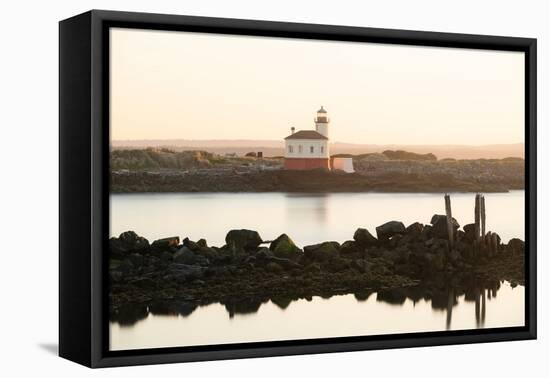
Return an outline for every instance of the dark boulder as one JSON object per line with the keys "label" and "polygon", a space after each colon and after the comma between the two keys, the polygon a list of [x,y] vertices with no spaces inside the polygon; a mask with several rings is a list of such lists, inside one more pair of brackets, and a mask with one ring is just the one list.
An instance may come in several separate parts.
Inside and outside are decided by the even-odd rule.
{"label": "dark boulder", "polygon": [[199,250],[200,246],[198,243],[191,240],[187,237],[182,241],[182,244],[189,249],[193,251]]}
{"label": "dark boulder", "polygon": [[405,227],[403,223],[398,221],[391,221],[377,227],[376,226],[376,231],[378,240],[382,242],[386,242],[392,237],[399,234],[404,234],[406,231]]}
{"label": "dark boulder", "polygon": [[413,223],[406,228],[406,234],[414,237],[418,237],[421,235],[424,228],[424,225],[418,222],[414,222],[416,223]]}
{"label": "dark boulder", "polygon": [[138,235],[132,231],[127,231],[120,234],[118,238],[110,238],[109,243],[111,257],[123,257],[127,255],[132,252],[141,253],[148,251],[150,247],[148,240]]}
{"label": "dark boulder", "polygon": [[126,245],[126,246],[131,247],[132,250],[137,251],[148,248],[150,243],[144,237],[138,236],[135,232],[131,231],[127,231],[120,234],[118,239]]}
{"label": "dark boulder", "polygon": [[176,237],[171,237],[159,239],[154,241],[151,245],[151,248],[158,251],[163,250],[168,250],[179,245],[180,241],[180,237],[174,236]]}
{"label": "dark boulder", "polygon": [[[432,231],[432,235],[437,238],[448,239],[447,217],[444,215],[439,215],[437,214],[432,216],[431,223],[433,228]],[[454,217],[452,219],[452,224],[454,231],[454,235],[456,235],[456,232],[460,226]]]}
{"label": "dark boulder", "polygon": [[340,247],[339,243],[335,242],[324,242],[319,244],[307,246],[304,247],[304,253],[306,258],[317,261],[326,261],[330,260],[339,256],[339,251]]}
{"label": "dark boulder", "polygon": [[517,238],[513,238],[508,242],[507,247],[508,251],[512,254],[523,254],[525,249],[525,244],[522,240]]}
{"label": "dark boulder", "polygon": [[363,228],[358,228],[355,232],[353,238],[355,241],[359,246],[366,247],[379,244],[378,243],[378,241],[367,229]]}
{"label": "dark boulder", "polygon": [[276,257],[290,259],[295,260],[301,258],[302,250],[296,246],[292,239],[286,234],[282,234],[271,243],[269,248],[273,253]]}
{"label": "dark boulder", "polygon": [[174,262],[184,264],[192,265],[197,263],[197,255],[190,249],[186,246],[182,246],[178,251],[174,253],[173,258]]}
{"label": "dark boulder", "polygon": [[262,242],[261,238],[257,231],[242,229],[238,230],[232,230],[228,232],[225,239],[227,247],[237,250],[253,250],[257,249]]}
{"label": "dark boulder", "polygon": [[359,246],[357,242],[352,240],[348,240],[343,243],[342,244],[340,248],[340,254],[348,256],[349,255],[358,255],[363,253],[364,251],[364,247]]}

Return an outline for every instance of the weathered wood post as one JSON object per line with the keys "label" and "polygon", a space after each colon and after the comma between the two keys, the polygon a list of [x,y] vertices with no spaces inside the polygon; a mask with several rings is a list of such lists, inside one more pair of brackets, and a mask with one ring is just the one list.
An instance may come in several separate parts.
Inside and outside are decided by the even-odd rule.
{"label": "weathered wood post", "polygon": [[449,249],[452,250],[454,245],[454,231],[452,219],[452,211],[451,206],[450,195],[449,194],[445,194],[444,199],[445,197],[445,207],[446,215],[447,227],[449,243]]}
{"label": "weathered wood post", "polygon": [[452,311],[455,299],[454,295],[454,291],[453,289],[449,289],[446,313],[446,329],[449,330],[451,329],[452,315]]}
{"label": "weathered wood post", "polygon": [[485,200],[484,195],[480,195],[480,206],[481,226],[481,232],[482,240],[486,239],[485,238],[486,232],[486,219],[485,204]]}
{"label": "weathered wood post", "polygon": [[477,258],[479,254],[480,238],[480,195],[479,193],[475,195],[474,217],[474,228],[475,238],[473,244],[473,246],[474,254]]}
{"label": "weathered wood post", "polygon": [[475,312],[476,326],[479,327],[480,325],[481,320],[480,307],[480,291],[477,287],[475,290],[474,288],[475,306]]}
{"label": "weathered wood post", "polygon": [[483,328],[485,324],[486,314],[486,290],[484,289],[482,289],[481,294],[481,324],[480,324]]}
{"label": "weathered wood post", "polygon": [[475,229],[474,227],[475,235],[475,239],[478,243],[479,242],[480,236],[480,194],[476,194],[475,199],[475,206],[474,210],[475,214]]}

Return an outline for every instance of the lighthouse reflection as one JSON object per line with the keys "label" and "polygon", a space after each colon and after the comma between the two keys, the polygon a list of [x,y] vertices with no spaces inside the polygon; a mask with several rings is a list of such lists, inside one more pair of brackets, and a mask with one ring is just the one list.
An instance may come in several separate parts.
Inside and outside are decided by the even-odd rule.
{"label": "lighthouse reflection", "polygon": [[285,193],[285,214],[288,222],[296,223],[305,222],[316,226],[314,230],[318,231],[326,226],[330,216],[329,212],[330,206],[329,202],[331,198],[330,194],[326,193]]}

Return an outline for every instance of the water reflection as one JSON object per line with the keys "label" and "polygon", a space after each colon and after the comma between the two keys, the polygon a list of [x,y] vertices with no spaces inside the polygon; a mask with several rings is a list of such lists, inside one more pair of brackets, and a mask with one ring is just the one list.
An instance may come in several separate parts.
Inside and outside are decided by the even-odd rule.
{"label": "water reflection", "polygon": [[329,218],[329,212],[331,207],[329,203],[331,197],[329,193],[285,193],[285,210],[286,222],[296,223],[297,222],[306,222],[306,224],[314,224],[318,227],[323,227],[327,222]]}
{"label": "water reflection", "polygon": [[225,306],[226,311],[229,313],[229,317],[233,318],[236,314],[241,315],[253,314],[257,312],[262,304],[268,301],[262,301],[254,298],[248,298],[244,299],[240,299],[228,301],[220,303]]}
{"label": "water reflection", "polygon": [[[341,243],[350,239],[357,228],[362,227],[374,232],[375,227],[390,220],[400,220],[406,225],[416,222],[429,223],[433,214],[444,210],[441,194],[402,193],[230,193],[149,193],[145,194],[118,194],[110,196],[110,235],[115,236],[130,229],[150,240],[176,235],[194,240],[205,238],[209,245],[223,246],[227,230],[245,228],[257,230],[265,240],[271,240],[286,232],[300,246],[318,243],[323,240],[334,240]],[[515,236],[524,240],[524,213],[525,203],[523,191],[514,191],[507,193],[487,193],[487,230],[497,230],[504,243]],[[453,215],[462,225],[473,222],[472,193],[453,193]]]}
{"label": "water reflection", "polygon": [[[446,330],[452,329],[453,309],[460,305],[459,298],[463,297],[463,302],[473,302],[476,328],[483,328],[485,324],[488,300],[495,300],[501,285],[501,281],[466,281],[460,286],[452,286],[438,285],[437,282],[407,288],[389,289],[375,291],[369,290],[354,293],[353,296],[357,302],[365,302],[375,294],[375,301],[390,306],[402,307],[408,299],[413,303],[413,307],[421,301],[429,302],[433,312],[446,312]],[[285,311],[297,301],[311,301],[312,297],[304,298],[280,295],[270,298],[256,298],[252,297],[227,299],[221,302],[201,303],[194,301],[154,301],[142,304],[133,304],[121,306],[111,311],[110,317],[112,322],[124,327],[131,327],[143,320],[147,319],[149,315],[175,317],[189,317],[198,307],[205,307],[216,304],[222,305],[230,318],[256,314],[264,304],[272,303],[281,310]],[[322,295],[319,297],[329,300],[335,296]]]}

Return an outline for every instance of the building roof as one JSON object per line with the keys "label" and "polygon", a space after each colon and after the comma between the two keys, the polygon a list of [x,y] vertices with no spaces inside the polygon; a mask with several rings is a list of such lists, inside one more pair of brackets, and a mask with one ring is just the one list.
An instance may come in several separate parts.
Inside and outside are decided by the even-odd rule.
{"label": "building roof", "polygon": [[286,137],[285,140],[288,139],[317,139],[328,140],[328,138],[318,132],[314,130],[301,130],[297,132]]}
{"label": "building roof", "polygon": [[319,113],[327,113],[323,106],[321,106],[321,108],[316,112]]}

